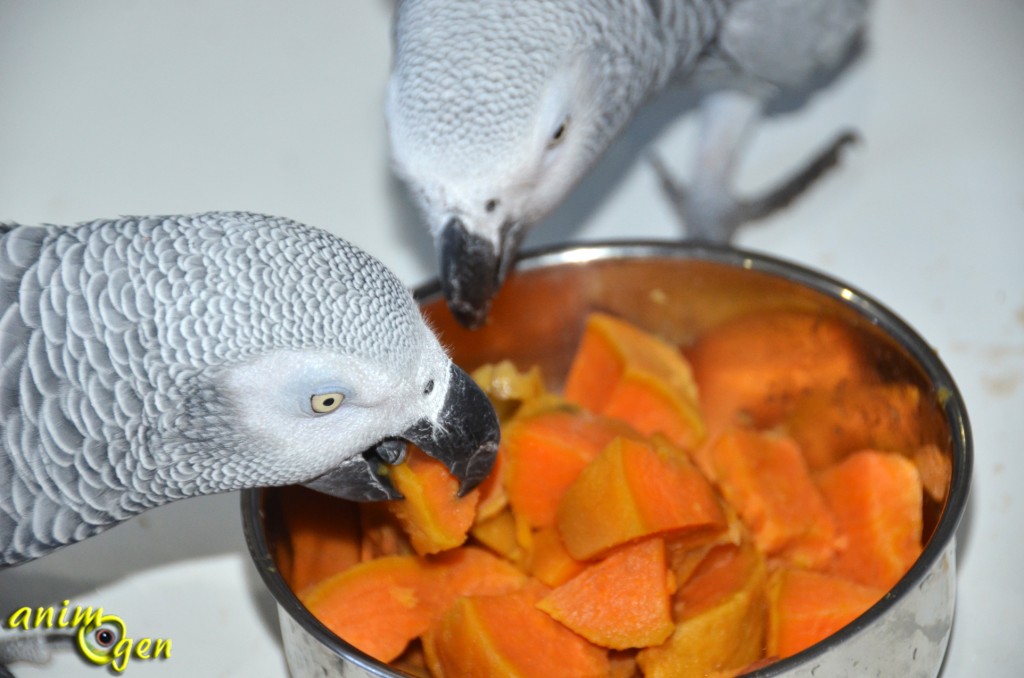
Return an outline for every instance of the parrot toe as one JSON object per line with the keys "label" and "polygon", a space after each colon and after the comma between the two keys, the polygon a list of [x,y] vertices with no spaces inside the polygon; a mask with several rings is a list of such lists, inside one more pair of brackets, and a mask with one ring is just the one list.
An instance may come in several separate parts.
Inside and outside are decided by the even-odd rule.
{"label": "parrot toe", "polygon": [[720,181],[699,181],[689,188],[674,178],[661,159],[655,153],[650,156],[650,163],[658,177],[661,189],[684,226],[689,240],[727,245],[742,225],[765,218],[786,207],[838,164],[843,150],[859,141],[859,136],[849,129],[838,135],[803,166],[776,186],[754,199],[740,200]]}

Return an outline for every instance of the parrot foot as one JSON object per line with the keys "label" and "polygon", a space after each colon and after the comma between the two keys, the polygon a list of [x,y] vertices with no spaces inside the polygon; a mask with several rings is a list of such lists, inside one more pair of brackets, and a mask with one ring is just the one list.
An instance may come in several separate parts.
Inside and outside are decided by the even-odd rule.
{"label": "parrot foot", "polygon": [[789,205],[838,163],[843,149],[859,141],[858,135],[849,129],[837,135],[835,139],[800,169],[780,184],[755,198],[741,201],[734,197],[722,183],[717,181],[699,181],[693,186],[689,187],[676,180],[657,154],[651,154],[650,162],[659,179],[660,186],[687,231],[689,240],[725,244],[730,241],[739,227],[745,223],[762,219]]}

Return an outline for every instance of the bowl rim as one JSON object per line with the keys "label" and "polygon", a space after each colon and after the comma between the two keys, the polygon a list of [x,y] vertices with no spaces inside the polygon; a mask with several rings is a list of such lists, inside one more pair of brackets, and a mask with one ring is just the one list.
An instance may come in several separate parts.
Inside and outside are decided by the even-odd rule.
{"label": "bowl rim", "polygon": [[[947,394],[941,406],[950,428],[952,469],[951,482],[939,521],[917,561],[876,604],[838,631],[801,652],[745,675],[761,678],[778,675],[814,660],[872,625],[929,573],[954,537],[967,506],[973,470],[973,442],[966,406],[952,375],[930,345],[899,315],[862,290],[807,266],[748,249],[693,242],[649,240],[604,240],[553,245],[521,252],[514,267],[517,272],[607,260],[663,258],[710,262],[771,275],[803,286],[847,306],[888,335],[915,361],[935,389]],[[244,535],[255,566],[280,607],[286,610],[296,623],[336,655],[375,675],[385,678],[399,674],[338,637],[306,610],[278,572],[262,529],[261,488],[242,490],[241,503]],[[438,300],[442,296],[440,280],[434,279],[412,290],[418,306]]]}

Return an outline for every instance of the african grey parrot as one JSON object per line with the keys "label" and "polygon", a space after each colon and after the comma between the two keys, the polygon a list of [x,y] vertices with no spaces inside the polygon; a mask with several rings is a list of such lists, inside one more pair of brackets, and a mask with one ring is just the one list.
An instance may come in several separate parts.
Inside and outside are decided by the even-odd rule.
{"label": "african grey parrot", "polygon": [[422,318],[412,296],[382,263],[339,238],[285,219],[242,213],[213,213],[189,216],[136,217],[86,223],[76,227],[0,225],[0,568],[17,564],[95,534],[152,507],[183,498],[250,487],[299,483],[356,501],[398,497],[381,464],[398,460],[408,440],[448,465],[466,491],[485,478],[495,458],[499,433],[496,416],[485,394],[449,358]]}
{"label": "african grey parrot", "polygon": [[693,239],[726,242],[741,222],[764,216],[787,203],[837,160],[840,149],[854,137],[843,133],[802,170],[758,200],[741,201],[731,193],[734,168],[749,128],[758,120],[766,103],[779,93],[806,86],[816,75],[841,63],[863,30],[869,0],[398,0],[393,23],[394,55],[385,108],[393,166],[421,207],[437,245],[443,289],[453,313],[468,327],[481,324],[527,230],[557,206],[644,103],[674,80],[689,83],[702,92],[700,140],[693,184],[684,189],[661,171],[663,182]]}

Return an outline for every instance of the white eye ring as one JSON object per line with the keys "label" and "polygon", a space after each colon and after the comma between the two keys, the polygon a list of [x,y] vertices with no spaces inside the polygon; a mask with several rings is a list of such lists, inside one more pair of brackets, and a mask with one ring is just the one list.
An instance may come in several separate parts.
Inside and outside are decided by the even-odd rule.
{"label": "white eye ring", "polygon": [[337,392],[329,392],[331,393],[316,394],[310,397],[310,405],[314,413],[321,414],[326,414],[334,411],[338,409],[344,400],[344,394]]}

